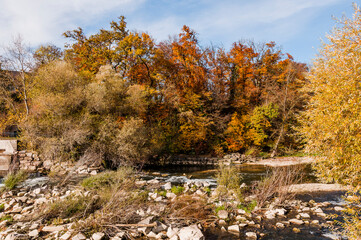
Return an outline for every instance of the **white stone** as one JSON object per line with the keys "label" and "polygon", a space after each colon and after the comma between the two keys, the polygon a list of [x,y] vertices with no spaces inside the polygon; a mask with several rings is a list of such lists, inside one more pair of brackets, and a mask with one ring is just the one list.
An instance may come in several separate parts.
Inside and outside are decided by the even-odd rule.
{"label": "white stone", "polygon": [[94,233],[92,236],[92,239],[95,240],[100,240],[104,238],[105,234],[101,232],[96,232],[98,233]]}
{"label": "white stone", "polygon": [[237,209],[238,214],[246,214],[246,211],[242,209]]}
{"label": "white stone", "polygon": [[70,239],[71,235],[71,232],[67,232],[61,236],[60,239],[62,240],[66,240]]}
{"label": "white stone", "polygon": [[300,225],[304,224],[304,221],[303,220],[295,219],[290,219],[289,222],[296,225]]}
{"label": "white stone", "polygon": [[81,233],[79,233],[73,237],[72,236],[72,240],[84,240],[87,238]]}
{"label": "white stone", "polygon": [[313,210],[315,211],[313,212],[318,213],[323,213],[323,210],[321,208],[317,208]]}
{"label": "white stone", "polygon": [[204,240],[205,238],[203,234],[196,225],[190,225],[192,226],[185,227],[181,229],[178,236],[179,236],[180,240]]}
{"label": "white stone", "polygon": [[276,227],[280,229],[284,229],[285,227],[286,226],[282,223],[278,222],[276,223]]}
{"label": "white stone", "polygon": [[227,219],[228,217],[228,212],[225,210],[219,210],[218,213],[218,217],[221,219]]}
{"label": "white stone", "polygon": [[171,190],[172,186],[171,182],[167,182],[167,183],[163,185],[164,190]]}
{"label": "white stone", "polygon": [[178,236],[179,229],[178,228],[168,227],[167,233],[167,237],[170,238],[175,237],[173,236]]}
{"label": "white stone", "polygon": [[156,238],[157,235],[153,232],[152,231],[148,233],[147,236],[149,238]]}
{"label": "white stone", "polygon": [[310,215],[307,213],[301,213],[299,214],[301,218],[310,218]]}
{"label": "white stone", "polygon": [[241,228],[243,228],[247,226],[249,224],[245,223],[240,223],[239,226]]}
{"label": "white stone", "polygon": [[60,226],[47,226],[43,227],[42,231],[45,232],[56,232],[64,230],[64,226],[58,225]]}
{"label": "white stone", "polygon": [[246,232],[246,238],[250,240],[257,240],[257,234],[254,232]]}
{"label": "white stone", "polygon": [[166,193],[166,197],[170,199],[172,199],[176,197],[177,197],[177,195],[171,192],[170,193]]}
{"label": "white stone", "polygon": [[311,224],[318,225],[319,224],[319,220],[315,220],[311,221]]}
{"label": "white stone", "polygon": [[240,230],[240,229],[238,225],[232,225],[228,227],[228,232],[232,233],[233,234],[239,234]]}
{"label": "white stone", "polygon": [[335,206],[334,209],[336,211],[344,211],[347,209],[344,208],[339,206]]}
{"label": "white stone", "polygon": [[34,238],[38,237],[39,233],[39,231],[38,230],[34,230],[28,233],[30,234],[27,234],[31,237],[35,237]]}

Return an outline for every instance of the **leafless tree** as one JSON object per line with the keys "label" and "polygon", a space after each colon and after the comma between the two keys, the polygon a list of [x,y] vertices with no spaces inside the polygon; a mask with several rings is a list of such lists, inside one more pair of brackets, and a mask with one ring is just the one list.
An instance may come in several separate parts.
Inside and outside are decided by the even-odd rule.
{"label": "leafless tree", "polygon": [[26,117],[29,113],[29,107],[28,90],[30,85],[29,80],[29,74],[32,70],[34,66],[33,54],[29,46],[25,44],[21,36],[16,36],[13,40],[9,46],[4,47],[4,54],[1,59],[1,67],[5,72],[7,76],[6,77],[12,81],[14,86],[18,87],[23,99],[26,111]]}

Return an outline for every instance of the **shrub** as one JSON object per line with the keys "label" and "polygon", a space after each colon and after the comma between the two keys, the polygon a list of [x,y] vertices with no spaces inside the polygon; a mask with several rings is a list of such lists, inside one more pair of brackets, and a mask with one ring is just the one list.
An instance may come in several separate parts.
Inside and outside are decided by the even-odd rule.
{"label": "shrub", "polygon": [[169,217],[177,219],[182,219],[191,221],[196,222],[209,219],[213,214],[213,206],[207,203],[207,199],[200,197],[195,197],[188,195],[183,195],[180,197],[178,197],[168,205],[169,213]]}
{"label": "shrub", "polygon": [[26,172],[22,171],[18,171],[17,173],[10,173],[6,176],[4,180],[4,184],[6,189],[11,190],[13,189],[19,184],[27,179],[28,175]]}
{"label": "shrub", "polygon": [[171,188],[171,192],[177,195],[181,194],[185,189],[183,188],[185,187],[179,186],[174,186]]}
{"label": "shrub", "polygon": [[134,179],[134,169],[130,167],[121,167],[116,171],[108,171],[100,173],[94,176],[89,177],[83,180],[81,184],[85,189],[90,190],[99,190],[110,187],[114,187],[114,185],[118,185],[123,183],[126,182],[131,183]]}
{"label": "shrub", "polygon": [[232,193],[234,195],[240,200],[242,199],[242,190],[241,192],[240,186],[242,178],[239,173],[238,169],[235,166],[231,165],[230,166],[220,165],[219,170],[216,176],[217,180],[218,186],[215,191],[216,191],[217,197],[220,199],[225,199],[231,197]]}
{"label": "shrub", "polygon": [[259,207],[263,207],[267,201],[273,199],[271,198],[276,197],[279,204],[283,203],[284,201],[292,199],[296,194],[290,192],[290,186],[293,184],[300,183],[304,175],[303,166],[297,165],[296,166],[280,167],[274,168],[269,176],[263,179],[256,187],[253,192],[256,196],[257,202]]}
{"label": "shrub", "polygon": [[243,204],[239,204],[237,207],[237,208],[242,209],[249,213],[253,211],[257,205],[258,205],[256,200],[252,200],[251,202],[245,205]]}
{"label": "shrub", "polygon": [[101,206],[99,198],[94,198],[90,196],[79,196],[71,195],[64,199],[56,201],[48,206],[45,211],[45,219],[49,220],[51,219],[66,218],[73,217],[77,218],[87,216],[91,213],[100,208]]}

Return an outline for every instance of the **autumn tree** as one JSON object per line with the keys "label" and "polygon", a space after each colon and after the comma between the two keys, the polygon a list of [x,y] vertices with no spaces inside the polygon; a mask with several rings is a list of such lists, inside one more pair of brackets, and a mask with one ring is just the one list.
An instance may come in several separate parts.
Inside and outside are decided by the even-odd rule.
{"label": "autumn tree", "polygon": [[360,79],[361,63],[359,60],[361,53],[359,46],[360,37],[361,15],[360,10],[356,9],[353,19],[344,18],[339,21],[339,26],[334,29],[331,34],[327,36],[328,42],[325,42],[319,52],[308,77],[309,81],[307,88],[311,93],[311,99],[304,117],[304,133],[308,142],[308,149],[319,156],[318,167],[319,176],[330,182],[336,181],[337,182],[359,186],[361,182],[361,170],[359,163],[361,159],[361,137],[360,132],[361,126],[359,121],[361,112],[361,92]]}
{"label": "autumn tree", "polygon": [[361,61],[360,39],[361,33],[361,11],[355,4],[355,10],[353,18],[344,17],[338,20],[338,24],[327,37],[315,60],[309,76],[309,83],[306,90],[310,92],[310,102],[303,118],[304,125],[303,132],[306,138],[309,151],[317,155],[316,169],[319,177],[328,182],[336,182],[353,186],[355,195],[349,199],[353,199],[346,212],[343,226],[350,239],[361,239],[360,203],[361,171],[360,163],[361,159],[361,136],[360,132],[361,126],[360,120],[361,116],[361,87],[360,83]]}

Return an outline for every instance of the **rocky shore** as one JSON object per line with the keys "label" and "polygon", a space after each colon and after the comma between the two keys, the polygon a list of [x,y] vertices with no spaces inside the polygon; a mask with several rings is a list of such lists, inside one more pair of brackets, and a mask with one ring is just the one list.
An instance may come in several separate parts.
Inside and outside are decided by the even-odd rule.
{"label": "rocky shore", "polygon": [[[144,180],[140,178],[135,182],[138,187],[147,190],[148,196],[148,207],[137,209],[130,209],[139,221],[129,224],[120,224],[112,226],[112,231],[83,231],[78,227],[87,219],[71,218],[48,221],[40,215],[46,207],[55,202],[68,197],[86,196],[90,193],[77,184],[69,184],[62,186],[46,177],[26,181],[15,190],[3,191],[0,202],[0,239],[10,240],[21,239],[56,239],[67,240],[94,239],[92,240],[109,239],[115,240],[124,239],[170,239],[174,240],[227,239],[269,239],[274,233],[294,235],[294,239],[303,234],[324,237],[323,239],[330,239],[324,234],[332,227],[333,232],[338,231],[329,213],[335,213],[345,210],[341,206],[336,206],[328,202],[322,202],[293,200],[280,205],[271,202],[267,208],[259,208],[251,205],[253,196],[248,196],[242,204],[237,201],[215,201],[215,190],[206,182],[190,181],[181,186],[175,186],[168,182],[162,182],[156,179]],[[183,215],[170,215],[169,207],[176,205],[184,198],[191,199],[192,203],[203,201],[212,208],[207,210],[207,216],[200,219]],[[336,239],[340,239],[340,236],[331,235]],[[193,211],[202,211],[205,209],[193,209]],[[184,206],[180,211],[187,211]]]}

